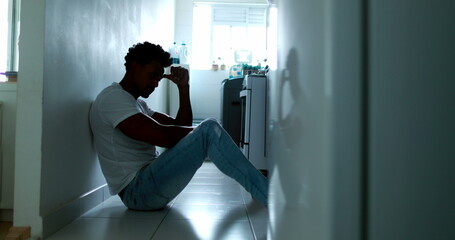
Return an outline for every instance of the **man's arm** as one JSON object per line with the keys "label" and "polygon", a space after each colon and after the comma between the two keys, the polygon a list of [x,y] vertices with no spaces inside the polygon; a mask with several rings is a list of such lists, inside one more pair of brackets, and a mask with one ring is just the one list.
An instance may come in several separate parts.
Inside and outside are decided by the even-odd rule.
{"label": "man's arm", "polygon": [[192,106],[191,108],[190,95],[189,84],[187,84],[182,86],[178,86],[179,90],[179,109],[176,116],[176,124],[178,125],[187,126],[191,126],[193,121]]}
{"label": "man's arm", "polygon": [[158,112],[154,112],[150,117],[159,123],[163,125],[177,125],[176,122],[175,118],[172,117],[164,113]]}
{"label": "man's arm", "polygon": [[178,88],[179,92],[179,109],[176,116],[175,120],[174,125],[188,126],[192,126],[193,117],[191,104],[190,99],[189,75],[188,70],[184,68],[178,67],[171,67],[171,75],[164,75],[163,77],[167,78],[176,84]]}
{"label": "man's arm", "polygon": [[170,125],[165,125],[161,124],[152,118],[142,113],[138,113],[129,117],[118,124],[117,127],[126,135],[134,139],[145,142],[154,145],[167,148],[171,148],[173,146],[189,133],[193,130],[193,127]]}
{"label": "man's arm", "polygon": [[175,119],[163,113],[156,112],[151,116],[139,113],[129,117],[121,122],[117,126],[124,134],[134,139],[162,147],[169,148],[173,146],[185,136],[193,130],[192,123],[192,110],[190,101],[189,84],[189,77],[188,70],[180,67],[171,67],[171,74],[162,76],[174,82],[177,86],[179,90],[179,94],[180,106],[177,115]]}

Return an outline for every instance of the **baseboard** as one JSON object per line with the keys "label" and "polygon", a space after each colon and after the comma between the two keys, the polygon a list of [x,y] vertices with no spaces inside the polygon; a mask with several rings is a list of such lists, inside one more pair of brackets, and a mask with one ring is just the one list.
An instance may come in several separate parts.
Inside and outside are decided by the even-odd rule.
{"label": "baseboard", "polygon": [[106,184],[100,187],[83,195],[77,199],[69,203],[48,215],[42,216],[43,222],[43,238],[45,239],[54,233],[66,226],[89,210],[95,207],[100,204],[104,201],[111,196],[108,190]]}

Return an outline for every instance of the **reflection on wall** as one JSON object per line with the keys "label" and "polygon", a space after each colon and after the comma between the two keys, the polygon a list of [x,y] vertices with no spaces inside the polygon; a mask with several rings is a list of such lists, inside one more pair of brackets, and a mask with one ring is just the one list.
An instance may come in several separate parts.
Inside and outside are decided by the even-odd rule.
{"label": "reflection on wall", "polygon": [[330,234],[330,173],[331,169],[330,114],[331,102],[326,93],[327,86],[330,81],[330,65],[326,64],[330,59],[327,45],[331,37],[327,36],[328,24],[325,18],[328,6],[326,1],[277,0],[278,12],[278,68],[276,74],[277,78],[271,93],[271,100],[275,105],[271,106],[270,114],[269,153],[270,162],[274,162],[270,186],[270,203],[269,210],[271,222],[269,239],[327,239]]}
{"label": "reflection on wall", "polygon": [[[281,225],[285,220],[287,225],[293,222],[283,219],[290,217],[289,214],[296,213],[300,213],[301,211],[288,211],[282,207],[295,206],[302,206],[304,202],[303,195],[305,186],[302,182],[304,167],[300,143],[304,137],[305,131],[303,124],[303,115],[301,110],[305,97],[299,82],[299,74],[298,67],[299,63],[296,49],[292,48],[289,52],[287,56],[285,68],[279,72],[278,87],[276,94],[278,103],[278,114],[277,119],[271,121],[271,137],[274,146],[269,150],[269,156],[275,163],[272,175],[271,184],[270,188],[272,193],[270,203],[276,207],[276,215],[270,215],[276,221],[275,225]],[[274,236],[281,235],[279,232],[275,232]],[[277,227],[276,231],[281,231]],[[297,221],[293,224],[299,224]]]}
{"label": "reflection on wall", "polygon": [[280,146],[280,153],[271,150],[271,158],[279,159],[276,163],[276,171],[281,172],[286,172],[287,177],[278,179],[284,192],[285,202],[299,202],[298,195],[302,190],[302,184],[295,184],[300,178],[302,172],[299,155],[299,143],[303,137],[304,131],[302,121],[303,117],[300,110],[302,101],[304,97],[300,88],[297,68],[298,64],[297,54],[295,49],[291,49],[288,55],[286,63],[286,69],[282,70],[278,94],[278,119],[273,128],[273,137]]}

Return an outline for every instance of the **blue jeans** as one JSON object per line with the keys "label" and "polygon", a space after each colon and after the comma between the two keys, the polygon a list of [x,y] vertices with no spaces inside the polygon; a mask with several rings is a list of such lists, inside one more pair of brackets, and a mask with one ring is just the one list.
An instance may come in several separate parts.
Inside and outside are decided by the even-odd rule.
{"label": "blue jeans", "polygon": [[221,172],[232,178],[242,185],[256,200],[267,206],[268,188],[268,181],[245,157],[238,147],[227,133],[215,119],[207,119],[181,140],[173,147],[167,150],[156,159],[149,164],[138,171],[137,175],[121,193],[120,195],[123,202],[129,209],[140,210],[154,210],[163,208],[185,188],[192,178],[197,170],[202,166],[204,159],[209,158]]}

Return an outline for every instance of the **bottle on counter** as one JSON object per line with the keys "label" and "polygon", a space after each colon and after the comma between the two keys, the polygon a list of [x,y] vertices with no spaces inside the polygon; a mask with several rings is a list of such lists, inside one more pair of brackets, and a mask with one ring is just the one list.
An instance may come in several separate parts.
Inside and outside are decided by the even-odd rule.
{"label": "bottle on counter", "polygon": [[174,64],[178,64],[180,63],[179,54],[179,48],[177,46],[176,42],[173,42],[173,44],[169,51],[170,55],[171,55],[172,63]]}
{"label": "bottle on counter", "polygon": [[179,56],[180,64],[189,64],[188,59],[188,54],[189,56],[188,49],[188,48],[185,42],[183,41],[181,44],[179,51]]}

